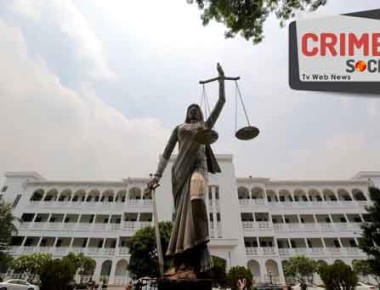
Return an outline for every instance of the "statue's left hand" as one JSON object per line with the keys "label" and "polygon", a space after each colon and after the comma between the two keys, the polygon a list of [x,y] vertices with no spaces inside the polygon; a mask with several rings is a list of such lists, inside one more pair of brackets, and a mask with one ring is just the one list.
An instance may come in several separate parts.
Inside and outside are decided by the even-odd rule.
{"label": "statue's left hand", "polygon": [[224,76],[224,72],[220,64],[221,63],[217,63],[217,70],[220,78],[223,78]]}

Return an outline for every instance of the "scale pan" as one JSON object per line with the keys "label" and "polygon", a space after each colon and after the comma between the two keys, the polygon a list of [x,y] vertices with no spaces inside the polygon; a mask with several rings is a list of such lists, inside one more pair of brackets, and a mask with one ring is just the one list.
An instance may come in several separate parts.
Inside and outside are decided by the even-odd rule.
{"label": "scale pan", "polygon": [[205,145],[209,145],[215,142],[218,138],[218,134],[216,131],[208,129],[203,129],[199,131],[198,131],[195,136],[195,140],[199,143]]}
{"label": "scale pan", "polygon": [[235,134],[236,138],[240,140],[250,140],[254,138],[259,135],[259,129],[253,126],[247,126],[238,130]]}

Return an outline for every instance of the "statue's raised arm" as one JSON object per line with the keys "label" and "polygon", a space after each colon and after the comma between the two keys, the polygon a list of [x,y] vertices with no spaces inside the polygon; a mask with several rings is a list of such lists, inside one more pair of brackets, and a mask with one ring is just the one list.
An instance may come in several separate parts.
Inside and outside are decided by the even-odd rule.
{"label": "statue's raised arm", "polygon": [[205,121],[206,128],[211,129],[214,125],[220,114],[223,108],[226,101],[225,94],[225,90],[224,81],[225,79],[224,72],[220,64],[218,62],[217,67],[218,74],[219,90],[219,97],[217,102],[206,122]]}

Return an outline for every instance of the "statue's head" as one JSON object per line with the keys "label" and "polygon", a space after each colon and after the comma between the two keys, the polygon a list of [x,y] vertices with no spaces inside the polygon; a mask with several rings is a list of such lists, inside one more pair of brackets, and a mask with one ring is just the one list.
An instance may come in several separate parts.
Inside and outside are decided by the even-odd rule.
{"label": "statue's head", "polygon": [[187,123],[196,122],[200,122],[204,121],[203,115],[200,106],[197,104],[191,104],[187,109],[186,119],[185,122]]}

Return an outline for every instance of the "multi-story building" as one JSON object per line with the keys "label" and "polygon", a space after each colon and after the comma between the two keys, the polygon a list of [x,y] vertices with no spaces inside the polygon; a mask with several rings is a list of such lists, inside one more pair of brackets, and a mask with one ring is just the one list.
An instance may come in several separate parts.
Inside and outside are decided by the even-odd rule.
{"label": "multi-story building", "polygon": [[[357,248],[360,231],[360,224],[367,220],[365,206],[372,203],[367,193],[370,183],[380,187],[380,172],[360,172],[350,180],[276,181],[265,178],[236,178],[232,155],[217,155],[223,173],[210,176],[207,200],[211,241],[210,246],[212,254],[225,259],[227,268],[237,265],[247,266],[252,272],[256,282],[284,283],[283,262],[296,254],[304,254],[317,260],[329,263],[340,260],[350,264],[355,260],[366,258],[365,254]],[[153,215],[151,194],[144,194],[148,178],[128,178],[118,181],[62,181],[46,180],[35,172],[8,172],[0,194],[1,198],[13,203],[14,214],[23,221],[18,227],[18,236],[13,238],[12,255],[17,256],[36,252],[50,253],[54,256],[61,257],[71,252],[89,255],[96,260],[95,281],[107,276],[110,284],[125,284],[128,279],[127,269],[129,258],[127,241],[138,229],[152,224]],[[170,163],[161,181],[161,185],[156,192],[159,221],[171,221],[173,212],[173,202],[171,194],[170,173]]]}

